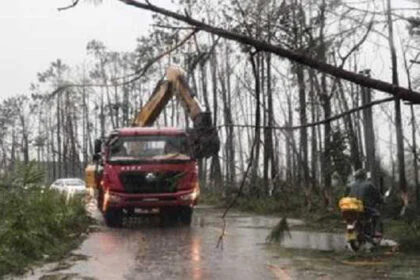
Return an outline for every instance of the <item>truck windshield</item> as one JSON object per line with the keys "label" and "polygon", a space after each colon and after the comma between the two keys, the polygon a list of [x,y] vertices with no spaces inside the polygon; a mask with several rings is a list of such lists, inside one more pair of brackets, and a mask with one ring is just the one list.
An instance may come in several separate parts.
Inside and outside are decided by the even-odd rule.
{"label": "truck windshield", "polygon": [[134,160],[171,160],[169,159],[185,160],[189,159],[186,150],[186,137],[182,135],[168,136],[157,135],[153,136],[115,136],[110,139],[109,144],[109,161]]}

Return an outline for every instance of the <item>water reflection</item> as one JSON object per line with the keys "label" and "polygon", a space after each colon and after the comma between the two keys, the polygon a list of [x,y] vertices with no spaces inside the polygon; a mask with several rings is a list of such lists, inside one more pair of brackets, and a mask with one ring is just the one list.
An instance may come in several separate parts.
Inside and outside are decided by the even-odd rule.
{"label": "water reflection", "polygon": [[76,263],[71,272],[73,272],[94,277],[98,279],[123,279],[122,275],[129,273],[132,268],[135,264],[135,257],[142,243],[143,238],[141,234],[134,234],[129,230],[110,230],[106,232],[93,233],[88,240],[86,240],[78,251],[78,253],[92,257],[90,261],[86,263]]}
{"label": "water reflection", "polygon": [[202,279],[201,255],[201,241],[200,239],[196,237],[191,239],[191,246],[190,250],[191,258],[190,265],[191,263],[191,276],[190,278],[194,280]]}
{"label": "water reflection", "polygon": [[327,251],[339,251],[345,249],[345,242],[343,234],[323,233],[315,232],[295,231],[291,231],[290,236],[286,235],[281,245],[286,248],[303,249],[307,249]]}
{"label": "water reflection", "polygon": [[[110,229],[102,226],[99,232],[92,233],[76,253],[85,255],[90,257],[88,261],[76,262],[74,266],[60,272],[65,273],[75,273],[84,277],[92,277],[96,279],[127,279],[131,280],[142,279],[191,279],[195,280],[204,279],[276,279],[272,271],[266,266],[274,261],[277,266],[281,267],[290,265],[290,260],[284,257],[273,259],[273,253],[265,249],[264,242],[272,227],[278,223],[278,218],[250,216],[242,213],[233,212],[227,219],[227,230],[224,245],[224,250],[217,249],[216,244],[222,228],[221,211],[202,209],[197,209],[194,215],[193,223],[191,227],[175,225],[160,227],[158,217],[143,217],[124,220],[124,229]],[[285,240],[284,246],[292,248],[310,248],[324,250],[331,250],[326,244],[336,244],[336,237],[322,234],[317,234],[291,231],[292,238]]]}

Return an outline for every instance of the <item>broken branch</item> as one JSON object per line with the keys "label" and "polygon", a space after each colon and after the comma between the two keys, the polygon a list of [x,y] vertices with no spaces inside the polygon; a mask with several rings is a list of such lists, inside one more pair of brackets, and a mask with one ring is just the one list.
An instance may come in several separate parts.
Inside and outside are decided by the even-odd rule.
{"label": "broken branch", "polygon": [[[346,112],[339,114],[327,119],[311,123],[305,125],[291,126],[260,126],[260,128],[266,128],[278,130],[295,130],[319,125],[339,119],[345,116],[356,112],[364,109],[372,107],[372,106],[392,101],[395,99],[392,97],[384,99],[378,100],[356,108],[354,108]],[[223,124],[225,125],[221,125],[217,126],[218,130],[219,128],[228,127],[234,127],[253,128],[256,126],[254,125],[242,125],[236,124],[238,125]]]}
{"label": "broken branch", "polygon": [[59,8],[56,10],[61,11],[62,11],[70,9],[75,7],[79,2],[79,0],[74,0],[73,3],[68,6]]}
{"label": "broken branch", "polygon": [[241,34],[226,30],[222,28],[212,26],[189,16],[182,15],[174,12],[154,5],[150,3],[142,3],[132,0],[118,0],[124,3],[131,6],[155,12],[178,20],[189,24],[201,30],[218,35],[224,38],[252,46],[261,51],[273,53],[301,64],[318,70],[338,78],[341,78],[357,84],[361,86],[370,88],[385,92],[390,94],[397,98],[408,101],[413,103],[420,104],[420,93],[406,88],[394,85],[390,83],[368,77],[333,66],[329,64],[278,46],[275,46],[266,42]]}

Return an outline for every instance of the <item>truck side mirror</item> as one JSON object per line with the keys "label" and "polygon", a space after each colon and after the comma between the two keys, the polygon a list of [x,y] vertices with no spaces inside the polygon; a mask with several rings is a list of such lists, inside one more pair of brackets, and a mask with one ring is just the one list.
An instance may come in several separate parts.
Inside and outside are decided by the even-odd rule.
{"label": "truck side mirror", "polygon": [[100,160],[101,158],[101,154],[97,153],[98,154],[94,154],[93,157],[93,162],[96,162]]}
{"label": "truck side mirror", "polygon": [[100,139],[96,139],[93,153],[93,161],[98,163],[101,158],[102,144],[102,140]]}
{"label": "truck side mirror", "polygon": [[96,139],[94,143],[94,154],[97,154],[101,153],[102,143],[101,139]]}
{"label": "truck side mirror", "polygon": [[94,162],[98,162],[101,158],[102,143],[101,139],[96,139],[94,143],[94,151],[93,160]]}

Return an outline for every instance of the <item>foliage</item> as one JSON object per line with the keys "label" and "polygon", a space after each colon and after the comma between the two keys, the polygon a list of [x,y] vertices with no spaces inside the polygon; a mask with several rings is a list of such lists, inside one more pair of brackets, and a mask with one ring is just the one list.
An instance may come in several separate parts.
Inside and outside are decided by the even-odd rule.
{"label": "foliage", "polygon": [[413,220],[405,218],[403,219],[385,219],[385,237],[393,239],[398,242],[400,251],[407,253],[418,252],[420,249],[420,232],[419,228],[420,222],[418,219]]}
{"label": "foliage", "polygon": [[329,148],[329,152],[331,156],[332,160],[332,166],[333,172],[337,172],[341,178],[342,182],[346,182],[346,180],[351,173],[351,168],[352,168],[350,160],[350,156],[346,153],[348,149],[348,136],[339,129],[337,127],[332,133],[332,139],[331,144]]}
{"label": "foliage", "polygon": [[33,163],[26,166],[20,166],[15,176],[10,184],[0,189],[0,275],[11,273],[22,273],[27,266],[34,262],[64,254],[74,242],[76,237],[85,232],[90,221],[86,214],[84,204],[80,197],[74,197],[67,201],[65,195],[41,186],[42,177]]}
{"label": "foliage", "polygon": [[21,187],[26,188],[34,187],[40,184],[44,181],[44,173],[42,169],[40,169],[36,162],[32,161],[25,165],[26,164],[20,162],[18,163],[16,168],[15,173],[13,176],[12,187],[16,187],[17,188]]}
{"label": "foliage", "polygon": [[304,209],[303,198],[303,193],[300,189],[295,191],[288,189],[284,188],[276,191],[272,196],[263,195],[258,198],[251,194],[246,194],[240,197],[238,200],[237,206],[240,210],[247,211],[259,214],[278,215],[282,215],[286,214],[293,216],[299,216]]}

